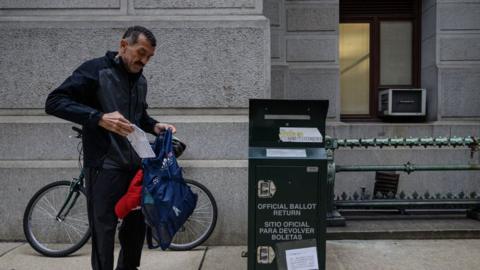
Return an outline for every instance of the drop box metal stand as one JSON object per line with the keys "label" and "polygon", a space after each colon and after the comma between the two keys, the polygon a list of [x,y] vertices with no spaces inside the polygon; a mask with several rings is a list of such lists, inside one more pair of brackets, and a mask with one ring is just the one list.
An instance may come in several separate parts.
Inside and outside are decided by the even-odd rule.
{"label": "drop box metal stand", "polygon": [[325,149],[325,121],[328,108],[328,101],[322,100],[250,100],[249,119],[249,155],[248,220],[248,270],[299,269],[303,265],[313,265],[312,256],[315,250],[318,269],[325,269],[326,230],[327,178],[327,157]]}

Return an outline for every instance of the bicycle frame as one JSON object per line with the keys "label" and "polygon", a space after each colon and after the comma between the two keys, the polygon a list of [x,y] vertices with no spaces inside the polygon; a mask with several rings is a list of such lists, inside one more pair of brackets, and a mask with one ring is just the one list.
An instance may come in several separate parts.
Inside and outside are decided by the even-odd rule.
{"label": "bicycle frame", "polygon": [[[73,178],[73,180],[71,183],[69,192],[65,201],[55,218],[59,221],[63,221],[75,204],[77,200],[80,195],[80,187],[82,187],[84,183],[83,182],[85,176],[84,174],[84,170],[82,169],[80,174],[78,178]],[[73,196],[73,200],[71,200],[72,198]]]}
{"label": "bicycle frame", "polygon": [[[85,216],[88,212],[85,206],[85,195],[85,177],[86,171],[82,167],[81,160],[82,156],[81,141],[77,146],[79,156],[79,160],[80,173],[78,178],[64,179],[60,181],[56,181],[41,188],[30,200],[25,211],[23,219],[23,228],[26,239],[31,246],[39,253],[51,257],[64,257],[76,251],[86,243],[91,235],[91,229]],[[198,224],[190,224],[188,229],[184,223],[183,230],[187,232],[200,232],[197,234],[190,234],[182,237],[178,243],[172,243],[169,249],[176,250],[189,250],[203,243],[211,234],[216,224],[218,210],[213,196],[209,190],[201,184],[195,181],[186,179],[187,184],[195,186],[199,193],[203,194],[205,202],[197,216],[192,222],[207,224],[200,228]],[[70,216],[72,221],[80,226],[80,230],[73,228],[81,238],[76,237],[74,242],[71,238],[67,230],[59,230],[54,226],[50,226],[46,227],[42,221],[57,225],[67,226],[71,228],[69,220]],[[42,211],[42,205],[37,205],[41,199],[46,198],[44,203],[49,203],[49,196],[52,196],[55,206],[49,208],[48,213],[43,213],[43,218],[37,219],[32,218],[33,211]],[[57,232],[59,236],[70,237],[70,245],[54,247],[50,246],[51,239],[47,237],[43,237],[45,233],[48,236],[56,234]],[[74,127],[72,129],[78,133],[74,138],[81,138],[82,131],[78,128]],[[204,218],[208,218],[208,223],[203,222]],[[80,206],[75,206],[78,202],[82,202]],[[50,212],[54,209],[61,209],[54,212]],[[59,195],[58,191],[59,187],[61,191]],[[59,241],[64,238],[58,237]]]}

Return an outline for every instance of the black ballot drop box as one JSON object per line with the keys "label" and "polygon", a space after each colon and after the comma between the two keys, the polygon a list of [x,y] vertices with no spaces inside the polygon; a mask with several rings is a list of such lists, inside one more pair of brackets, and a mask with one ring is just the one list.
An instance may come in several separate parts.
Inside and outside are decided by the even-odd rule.
{"label": "black ballot drop box", "polygon": [[277,100],[255,99],[249,103],[249,157],[248,208],[248,270],[261,270],[284,269],[288,270],[303,269],[325,269],[326,233],[326,211],[327,195],[326,191],[327,169],[327,157],[325,149],[325,122],[328,109],[328,100]]}

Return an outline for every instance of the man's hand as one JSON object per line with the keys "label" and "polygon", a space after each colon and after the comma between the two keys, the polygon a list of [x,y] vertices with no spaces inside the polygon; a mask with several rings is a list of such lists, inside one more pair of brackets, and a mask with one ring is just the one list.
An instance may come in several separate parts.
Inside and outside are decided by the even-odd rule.
{"label": "man's hand", "polygon": [[175,133],[176,131],[176,127],[170,124],[162,123],[157,123],[154,127],[154,131],[156,134],[160,134],[163,131],[170,128],[171,130],[172,128],[172,133]]}
{"label": "man's hand", "polygon": [[110,131],[125,137],[130,133],[134,131],[134,130],[131,123],[122,115],[117,111],[113,112],[104,114],[100,120],[98,124],[102,127]]}

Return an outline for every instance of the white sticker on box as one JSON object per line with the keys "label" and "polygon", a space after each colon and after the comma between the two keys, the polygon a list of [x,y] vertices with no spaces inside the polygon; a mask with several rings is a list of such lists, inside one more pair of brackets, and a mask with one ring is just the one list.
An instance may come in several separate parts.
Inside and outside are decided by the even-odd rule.
{"label": "white sticker on box", "polygon": [[316,247],[308,247],[310,248],[305,248],[286,250],[286,261],[288,270],[319,270],[318,262],[317,251]]}
{"label": "white sticker on box", "polygon": [[316,143],[323,143],[323,137],[318,128],[291,127],[280,127],[279,135],[279,139],[283,142],[295,142]]}

